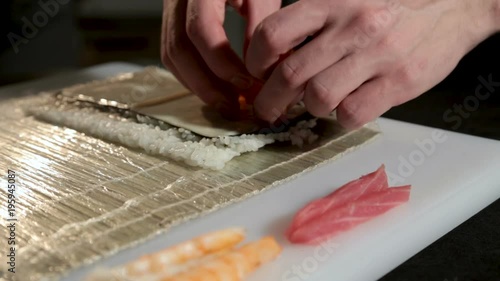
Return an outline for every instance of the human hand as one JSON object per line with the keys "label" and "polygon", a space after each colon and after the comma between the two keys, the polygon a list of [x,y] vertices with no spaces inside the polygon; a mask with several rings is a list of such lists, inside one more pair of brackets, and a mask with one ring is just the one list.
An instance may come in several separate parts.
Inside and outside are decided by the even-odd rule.
{"label": "human hand", "polygon": [[[302,99],[310,113],[317,116],[326,116],[336,109],[338,121],[345,127],[351,129],[356,128],[376,118],[392,107],[413,99],[443,80],[455,67],[461,58],[475,46],[500,28],[500,0],[370,0],[301,0],[266,18],[255,30],[246,57],[246,65],[252,75],[268,80],[253,104],[258,117],[273,123],[278,116],[276,110],[282,113],[293,103]],[[280,55],[287,53],[308,36],[313,36],[313,40],[280,62]]]}
{"label": "human hand", "polygon": [[238,93],[252,88],[253,80],[243,63],[232,49],[223,28],[225,13],[226,3],[232,6],[247,19],[246,38],[247,43],[256,26],[263,19],[280,8],[281,0],[164,0],[162,35],[162,61],[178,79],[182,83],[206,103],[215,107],[223,112],[238,110]]}

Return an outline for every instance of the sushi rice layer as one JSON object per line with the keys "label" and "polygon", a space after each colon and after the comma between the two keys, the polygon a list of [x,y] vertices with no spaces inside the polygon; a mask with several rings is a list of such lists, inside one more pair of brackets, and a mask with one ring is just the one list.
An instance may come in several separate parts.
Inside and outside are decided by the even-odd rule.
{"label": "sushi rice layer", "polygon": [[137,122],[146,121],[139,118],[125,118],[118,114],[105,113],[93,108],[82,108],[50,105],[42,107],[28,109],[27,113],[47,122],[68,127],[84,133],[109,141],[118,143],[128,147],[141,149],[149,154],[165,156],[195,166],[217,170],[222,169],[226,163],[235,157],[247,152],[256,151],[266,145],[276,142],[290,142],[294,145],[300,146],[314,142],[319,137],[310,130],[316,126],[316,119],[301,121],[285,132],[265,134],[252,134],[236,136],[227,136],[215,138],[206,138],[196,135],[185,129],[174,127],[164,123],[154,125]]}

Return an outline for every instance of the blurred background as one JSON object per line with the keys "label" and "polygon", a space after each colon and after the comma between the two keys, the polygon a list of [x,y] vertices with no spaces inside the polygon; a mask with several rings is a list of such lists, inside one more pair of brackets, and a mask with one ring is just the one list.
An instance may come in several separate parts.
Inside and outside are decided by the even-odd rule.
{"label": "blurred background", "polygon": [[[0,48],[0,86],[70,70],[113,61],[122,61],[145,65],[160,65],[160,39],[162,8],[162,1],[112,0],[3,0],[0,4],[0,15],[4,22],[0,26],[2,37]],[[243,22],[234,11],[229,10],[226,27],[236,50],[241,51]]]}
{"label": "blurred background", "polygon": [[[162,0],[2,0],[0,4],[0,35],[0,86],[66,72],[108,62],[122,61],[144,65],[160,65],[160,41]],[[484,42],[464,58],[449,77],[431,90],[414,100],[390,110],[384,117],[500,140],[500,87],[490,88],[490,96],[479,103],[475,109],[462,118],[459,126],[445,117],[446,112],[457,106],[462,106],[475,95],[475,90],[481,83],[479,77],[500,82],[500,34]],[[498,201],[453,231],[386,276],[382,280],[441,280],[437,276],[458,277],[451,280],[500,280],[500,225],[500,202]],[[235,49],[241,54],[243,22],[233,11],[229,10],[225,27]]]}

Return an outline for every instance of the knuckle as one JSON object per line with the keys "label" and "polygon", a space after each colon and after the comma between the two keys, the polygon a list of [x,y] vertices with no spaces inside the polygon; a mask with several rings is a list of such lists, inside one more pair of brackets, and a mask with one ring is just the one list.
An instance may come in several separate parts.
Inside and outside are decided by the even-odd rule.
{"label": "knuckle", "polygon": [[292,61],[290,60],[285,60],[279,65],[278,70],[278,74],[281,79],[286,87],[293,88],[297,87],[304,82],[300,80],[302,80],[302,75],[301,70],[304,69]]}
{"label": "knuckle", "polygon": [[330,103],[331,94],[329,89],[327,88],[320,82],[316,79],[312,79],[307,85],[306,91],[310,93],[315,99],[318,102],[323,104]]}
{"label": "knuckle", "polygon": [[264,19],[257,27],[255,33],[257,37],[263,46],[271,51],[277,51],[278,37],[278,26],[271,21],[266,19]]}
{"label": "knuckle", "polygon": [[317,116],[324,116],[329,114],[339,104],[336,98],[328,88],[323,84],[319,80],[314,79],[307,83],[306,91],[306,95],[309,95],[310,99],[316,105],[310,108],[313,109],[311,113]]}
{"label": "knuckle", "polygon": [[390,54],[392,57],[392,61],[403,61],[407,60],[407,55],[408,45],[402,38],[401,34],[396,32],[390,31],[385,34],[379,38],[375,46],[376,50],[375,51],[378,55],[383,56]]}
{"label": "knuckle", "polygon": [[397,70],[397,74],[396,75],[399,82],[406,86],[410,86],[410,87],[414,85],[416,81],[416,73],[415,68],[411,65],[413,64],[406,63],[401,67]]}
{"label": "knuckle", "polygon": [[363,28],[364,28],[373,24],[376,23],[377,11],[377,10],[370,8],[364,8],[359,12],[356,21],[357,19],[357,24]]}
{"label": "knuckle", "polygon": [[400,53],[403,48],[402,47],[401,42],[402,44],[400,37],[392,34],[388,34],[380,39],[379,43],[379,47],[385,52],[396,53]]}
{"label": "knuckle", "polygon": [[360,11],[356,19],[356,22],[359,28],[363,31],[363,33],[369,37],[378,37],[385,33],[393,26],[395,19],[386,9],[374,8],[365,8]]}
{"label": "knuckle", "polygon": [[337,114],[339,122],[344,126],[352,129],[357,128],[361,126],[370,121],[365,119],[367,119],[363,114],[362,110],[360,110],[359,104],[354,102],[350,102],[346,100],[341,102],[337,109]]}

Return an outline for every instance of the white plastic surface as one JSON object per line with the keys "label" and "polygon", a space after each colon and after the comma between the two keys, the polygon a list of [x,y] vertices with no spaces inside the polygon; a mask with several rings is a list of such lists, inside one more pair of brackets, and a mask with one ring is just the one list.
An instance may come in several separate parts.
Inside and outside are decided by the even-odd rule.
{"label": "white plastic surface", "polygon": [[[376,280],[500,197],[500,142],[415,125],[381,118],[379,122],[383,135],[367,146],[350,154],[335,162],[315,170],[297,179],[245,201],[174,228],[169,232],[136,247],[128,249],[94,264],[75,271],[62,280],[79,280],[97,266],[114,266],[209,231],[235,226],[245,226],[251,241],[265,235],[274,235],[284,247],[284,251],[279,259],[256,272],[248,281],[271,280],[287,280],[291,281],[306,280],[326,281],[335,280]],[[289,244],[284,238],[283,233],[297,210],[313,199],[325,195],[349,181],[378,168],[383,162],[386,166],[392,185],[413,185],[410,202],[333,239],[328,246],[297,246]],[[121,64],[108,64],[85,72],[94,78],[137,69],[131,65]],[[426,142],[427,146],[417,145]]]}

